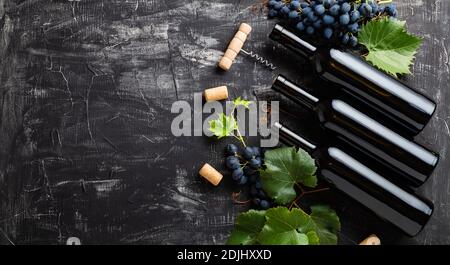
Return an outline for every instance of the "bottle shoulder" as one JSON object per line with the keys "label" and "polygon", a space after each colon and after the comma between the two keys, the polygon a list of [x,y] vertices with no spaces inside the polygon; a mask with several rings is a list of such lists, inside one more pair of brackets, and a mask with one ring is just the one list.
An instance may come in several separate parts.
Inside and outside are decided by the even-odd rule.
{"label": "bottle shoulder", "polygon": [[320,47],[322,48],[318,48],[316,52],[311,56],[310,60],[312,61],[316,71],[319,75],[324,73],[331,67],[329,66],[333,64],[332,50],[336,50],[334,48]]}

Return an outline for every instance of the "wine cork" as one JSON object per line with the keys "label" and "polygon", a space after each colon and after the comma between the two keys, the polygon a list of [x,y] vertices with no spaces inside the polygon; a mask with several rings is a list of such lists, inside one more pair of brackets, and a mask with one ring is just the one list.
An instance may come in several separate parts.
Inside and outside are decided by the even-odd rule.
{"label": "wine cork", "polygon": [[371,235],[362,241],[359,245],[381,245],[381,241],[380,240],[376,235],[373,234]]}
{"label": "wine cork", "polygon": [[215,186],[216,186],[219,184],[223,177],[223,175],[214,168],[207,163],[205,163],[203,167],[200,169],[199,174],[208,181]]}
{"label": "wine cork", "polygon": [[218,87],[207,89],[204,92],[204,96],[207,102],[213,101],[217,101],[225,99],[229,98],[228,97],[228,90],[226,86],[221,86],[219,87]]}
{"label": "wine cork", "polygon": [[227,49],[224,55],[219,62],[218,66],[222,69],[226,71],[228,71],[233,63],[234,60],[239,53],[243,46],[246,40],[248,35],[251,31],[252,30],[251,26],[243,22],[240,26],[238,31],[233,38],[229,44]]}

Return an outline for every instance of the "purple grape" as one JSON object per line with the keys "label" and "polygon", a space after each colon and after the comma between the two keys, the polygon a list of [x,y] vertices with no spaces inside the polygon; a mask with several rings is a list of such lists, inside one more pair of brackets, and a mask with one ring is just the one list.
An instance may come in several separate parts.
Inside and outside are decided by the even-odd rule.
{"label": "purple grape", "polygon": [[261,154],[261,148],[259,147],[253,147],[253,152],[255,156],[260,156]]}
{"label": "purple grape", "polygon": [[266,210],[264,209],[269,209],[270,207],[270,203],[266,200],[260,200],[259,204],[260,208]]}
{"label": "purple grape", "polygon": [[314,34],[314,30],[315,31],[313,27],[312,26],[308,26],[306,30],[307,34],[311,35]]}
{"label": "purple grape", "polygon": [[240,185],[245,185],[248,181],[248,179],[244,174],[240,179],[238,183]]}
{"label": "purple grape", "polygon": [[302,8],[302,14],[306,15],[310,13],[311,13],[312,9],[309,7],[304,7],[306,8]]}
{"label": "purple grape", "polygon": [[322,19],[323,19],[324,24],[329,25],[333,24],[335,20],[334,17],[333,17],[329,15],[324,15]]}
{"label": "purple grape", "polygon": [[353,33],[357,33],[359,28],[358,22],[357,24],[356,22],[354,23],[347,26],[349,27],[347,27],[349,32]]}
{"label": "purple grape", "polygon": [[349,3],[345,2],[341,5],[340,11],[342,12],[340,13],[348,13],[350,11],[351,7],[351,5]]}
{"label": "purple grape", "polygon": [[349,39],[349,38],[348,34],[343,34],[341,38],[341,43],[345,45],[348,43]]}
{"label": "purple grape", "polygon": [[330,39],[332,37],[333,31],[331,28],[325,28],[323,32],[323,36],[327,39]]}
{"label": "purple grape", "polygon": [[298,1],[292,1],[290,4],[291,11],[292,10],[298,10],[300,6],[300,2]]}
{"label": "purple grape", "polygon": [[229,155],[236,155],[236,154],[238,151],[238,147],[236,145],[232,144],[228,144],[226,147],[226,154]]}
{"label": "purple grape", "polygon": [[257,158],[252,158],[249,162],[250,167],[252,167],[254,169],[259,169],[261,166],[262,165],[261,160],[259,157],[255,157]]}
{"label": "purple grape", "polygon": [[238,169],[233,170],[232,174],[232,178],[235,180],[239,180],[244,174],[243,170],[240,168],[236,168]]}
{"label": "purple grape", "polygon": [[338,16],[340,10],[340,6],[337,4],[333,5],[332,7],[330,7],[329,11],[331,15],[336,16]]}
{"label": "purple grape", "polygon": [[319,18],[312,12],[311,12],[307,14],[307,17],[309,21],[314,22]]}
{"label": "purple grape", "polygon": [[238,168],[240,167],[240,163],[238,158],[234,156],[228,156],[226,159],[226,165],[229,169],[233,170]]}
{"label": "purple grape", "polygon": [[290,11],[289,7],[285,6],[284,5],[281,9],[281,13],[287,16],[288,15]]}
{"label": "purple grape", "polygon": [[300,16],[298,16],[298,12],[296,11],[290,11],[288,16],[290,20],[291,19],[296,19]]}
{"label": "purple grape", "polygon": [[314,10],[317,15],[321,15],[325,13],[325,7],[322,5],[318,5],[314,7]]}
{"label": "purple grape", "polygon": [[274,18],[278,16],[278,11],[274,9],[270,9],[268,13],[269,18]]}
{"label": "purple grape", "polygon": [[251,147],[245,147],[243,151],[243,157],[248,160],[252,159],[254,156],[253,148]]}
{"label": "purple grape", "polygon": [[301,31],[305,30],[305,26],[303,22],[299,22],[298,24],[297,22],[296,28]]}
{"label": "purple grape", "polygon": [[318,20],[313,23],[313,27],[317,29],[320,29],[322,26],[322,20],[318,19],[320,20]]}
{"label": "purple grape", "polygon": [[349,14],[346,13],[342,15],[339,18],[339,22],[341,25],[345,25],[349,24],[350,20],[350,18]]}
{"label": "purple grape", "polygon": [[349,45],[352,47],[356,47],[358,42],[356,37],[355,36],[351,36],[349,39]]}
{"label": "purple grape", "polygon": [[282,6],[283,8],[283,3],[281,2],[276,2],[278,3],[274,4],[274,7],[273,5],[274,10],[281,10]]}
{"label": "purple grape", "polygon": [[350,21],[352,22],[356,22],[361,16],[359,11],[358,10],[354,10],[350,12]]}

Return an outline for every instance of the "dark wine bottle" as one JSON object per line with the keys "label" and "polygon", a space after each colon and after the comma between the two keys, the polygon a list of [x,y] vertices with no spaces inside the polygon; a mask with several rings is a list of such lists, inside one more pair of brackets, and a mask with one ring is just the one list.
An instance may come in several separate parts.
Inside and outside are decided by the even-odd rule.
{"label": "dark wine bottle", "polygon": [[317,174],[339,191],[354,199],[372,211],[380,217],[392,224],[410,236],[414,236],[420,232],[426,224],[432,214],[434,206],[429,200],[420,197],[410,190],[398,186],[387,179],[384,175],[389,173],[378,168],[374,168],[371,161],[363,159],[364,154],[351,146],[338,141],[331,143],[321,142],[320,146],[295,133],[278,123],[274,123],[274,127],[278,130],[280,140],[286,144],[301,147],[315,158],[318,168]]}
{"label": "dark wine bottle", "polygon": [[424,183],[432,173],[438,162],[439,158],[437,154],[391,130],[359,110],[343,99],[338,98],[322,100],[294,83],[279,75],[274,82],[272,88],[277,91],[305,107],[315,112],[318,118],[320,125],[327,134],[341,137],[357,146],[369,154],[375,159],[383,162],[390,166],[395,173],[396,183],[404,183],[412,186],[417,187]]}
{"label": "dark wine bottle", "polygon": [[343,91],[351,95],[379,113],[381,118],[397,123],[399,127],[412,135],[417,135],[425,126],[432,116],[436,108],[436,104],[430,99],[416,91],[389,75],[383,73],[354,55],[334,48],[318,48],[303,40],[292,32],[277,23],[269,37],[297,53],[307,58],[311,61],[316,74],[323,80],[338,87]]}

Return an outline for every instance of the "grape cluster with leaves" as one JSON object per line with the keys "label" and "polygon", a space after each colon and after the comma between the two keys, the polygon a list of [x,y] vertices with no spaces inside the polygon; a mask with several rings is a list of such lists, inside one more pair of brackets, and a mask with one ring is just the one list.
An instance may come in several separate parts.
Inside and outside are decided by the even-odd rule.
{"label": "grape cluster with leaves", "polygon": [[260,170],[264,162],[264,150],[259,147],[254,147],[246,146],[241,153],[235,144],[228,144],[226,148],[226,167],[232,171],[231,176],[236,183],[242,186],[249,185],[249,194],[255,207],[262,209],[267,209],[271,207],[272,203],[263,189],[260,178]]}
{"label": "grape cluster with leaves", "polygon": [[[303,150],[292,147],[280,147],[263,152],[264,167],[260,168],[257,162],[260,174],[259,188],[265,187],[264,198],[261,202],[273,199],[273,204],[280,205],[274,208],[260,206],[263,210],[250,210],[239,215],[236,221],[236,225],[227,242],[232,245],[317,245],[321,244],[328,245],[337,243],[337,234],[340,229],[340,222],[336,212],[327,206],[321,205],[311,206],[311,211],[309,215],[297,206],[295,202],[305,193],[298,195],[295,187],[300,185],[313,188],[317,186],[317,179],[315,175],[316,169],[315,163],[308,153]],[[226,165],[233,170],[233,178],[241,165],[234,157],[238,156],[237,146],[227,145],[228,156]],[[252,147],[246,147],[243,152],[244,159],[248,161],[255,158],[258,154],[262,154],[260,149]],[[251,163],[250,168],[255,169]],[[286,207],[281,205],[291,205]]]}
{"label": "grape cluster with leaves", "polygon": [[[321,244],[337,244],[337,233],[340,229],[339,218],[333,210],[326,206],[320,205],[312,206],[310,215],[299,208],[296,202],[305,192],[298,195],[295,186],[316,187],[317,183],[315,162],[308,153],[303,150],[292,147],[284,147],[267,150],[253,146],[247,146],[239,129],[237,119],[234,115],[237,106],[248,108],[251,102],[240,98],[233,100],[233,108],[229,114],[220,113],[216,119],[209,121],[209,131],[219,139],[226,137],[234,137],[242,143],[244,149],[240,150],[235,144],[228,144],[225,149],[226,155],[226,166],[231,172],[231,176],[240,186],[249,186],[249,193],[255,206],[261,210],[250,210],[239,215],[237,219],[235,228],[226,243],[235,245],[270,244],[314,245]],[[281,205],[290,204],[289,208]]]}
{"label": "grape cluster with leaves", "polygon": [[221,138],[230,136],[234,137],[241,142],[244,147],[242,151],[234,144],[228,144],[225,151],[227,156],[226,159],[226,166],[231,172],[231,176],[236,183],[242,186],[249,186],[249,194],[255,207],[261,209],[267,209],[272,206],[272,202],[263,189],[260,178],[260,171],[264,163],[264,150],[259,147],[253,146],[247,146],[239,130],[237,120],[234,115],[236,108],[240,106],[244,107],[248,109],[251,102],[239,97],[233,101],[233,108],[228,116],[223,113],[220,113],[218,118],[209,122],[210,126],[209,131],[213,133],[216,137]]}
{"label": "grape cluster with leaves", "polygon": [[358,43],[357,35],[363,24],[375,18],[385,17],[394,18],[397,16],[397,10],[395,4],[384,4],[392,1],[360,0],[309,0],[305,1],[289,0],[270,0],[268,4],[269,10],[268,16],[272,18],[276,17],[287,20],[302,33],[312,36],[318,36],[326,40],[336,38],[341,44],[355,47]]}

